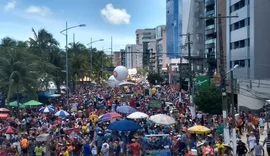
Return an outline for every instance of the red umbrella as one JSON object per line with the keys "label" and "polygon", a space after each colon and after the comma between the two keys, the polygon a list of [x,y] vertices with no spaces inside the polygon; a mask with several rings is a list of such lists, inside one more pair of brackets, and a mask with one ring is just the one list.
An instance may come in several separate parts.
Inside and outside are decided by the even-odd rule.
{"label": "red umbrella", "polygon": [[6,127],[0,131],[0,133],[11,134],[13,134],[17,132],[17,129],[16,129],[11,126],[8,126]]}
{"label": "red umbrella", "polygon": [[10,110],[6,108],[0,108],[0,112],[10,112]]}

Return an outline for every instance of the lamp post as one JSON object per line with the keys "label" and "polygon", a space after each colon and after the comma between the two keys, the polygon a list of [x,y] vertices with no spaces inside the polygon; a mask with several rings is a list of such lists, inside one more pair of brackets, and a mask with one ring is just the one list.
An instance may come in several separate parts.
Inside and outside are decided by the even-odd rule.
{"label": "lamp post", "polygon": [[233,82],[234,84],[233,77],[233,72],[237,67],[238,69],[239,65],[237,63],[234,67],[227,72],[225,73],[228,74],[230,73],[231,75],[231,93],[232,97],[231,98],[232,102],[231,100],[232,104],[232,134],[233,150],[233,155],[236,155],[236,131],[235,127],[236,129],[235,120],[236,120],[235,117],[235,112],[234,108],[235,110],[234,97],[234,87]]}
{"label": "lamp post", "polygon": [[104,39],[101,39],[92,41],[92,38],[90,38],[90,43],[86,44],[89,45],[90,45],[90,77],[92,82],[92,77],[93,68],[92,65],[93,67],[92,54],[93,56],[92,52],[93,54],[92,49],[92,44],[96,42],[104,41]]}
{"label": "lamp post", "polygon": [[84,24],[76,25],[77,26],[68,27],[68,23],[66,21],[66,28],[63,30],[59,32],[64,35],[65,35],[66,41],[66,45],[65,49],[66,51],[66,88],[67,94],[66,98],[67,106],[69,105],[69,89],[68,85],[69,87],[68,83],[69,85],[68,80],[69,82],[68,77],[68,30],[79,27],[83,27],[87,26]]}
{"label": "lamp post", "polygon": [[105,50],[111,50],[113,48],[103,48],[102,46],[102,52],[103,52],[101,56],[102,67],[101,74],[101,79],[103,79],[103,69],[104,71],[103,67],[104,69],[103,57],[103,53],[105,53]]}

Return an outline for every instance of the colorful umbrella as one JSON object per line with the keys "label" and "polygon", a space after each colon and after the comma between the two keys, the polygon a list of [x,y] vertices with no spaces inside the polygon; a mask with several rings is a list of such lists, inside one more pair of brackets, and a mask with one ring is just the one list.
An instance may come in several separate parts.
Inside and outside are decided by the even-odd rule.
{"label": "colorful umbrella", "polygon": [[10,110],[6,108],[0,108],[0,112],[10,112]]}
{"label": "colorful umbrella", "polygon": [[64,117],[71,115],[69,113],[63,110],[60,110],[53,115],[57,116]]}
{"label": "colorful umbrella", "polygon": [[25,106],[38,106],[42,105],[42,103],[34,100],[30,100],[32,101],[29,101],[23,104]]}
{"label": "colorful umbrella", "polygon": [[130,106],[126,105],[122,106],[117,107],[116,111],[123,114],[130,114],[136,112],[136,109]]}
{"label": "colorful umbrella", "polygon": [[98,122],[102,122],[111,120],[112,119],[121,118],[122,116],[120,114],[113,112],[109,113],[107,113],[103,115],[100,116],[98,120]]}
{"label": "colorful umbrella", "polygon": [[13,134],[17,132],[17,129],[16,129],[11,126],[8,126],[4,128],[0,131],[0,133],[9,134]]}
{"label": "colorful umbrella", "polygon": [[39,109],[40,112],[45,113],[49,113],[54,111],[55,110],[51,107],[43,107]]}
{"label": "colorful umbrella", "polygon": [[195,126],[188,128],[188,132],[192,133],[201,134],[205,134],[210,132],[212,131],[208,128],[204,126],[198,125],[196,126]]}
{"label": "colorful umbrella", "polygon": [[150,116],[150,121],[151,121],[157,124],[164,125],[171,125],[176,123],[175,119],[170,116],[163,114],[158,114]]}
{"label": "colorful umbrella", "polygon": [[142,128],[141,126],[136,123],[132,121],[126,120],[122,120],[114,122],[108,126],[108,129],[118,131],[135,131]]}

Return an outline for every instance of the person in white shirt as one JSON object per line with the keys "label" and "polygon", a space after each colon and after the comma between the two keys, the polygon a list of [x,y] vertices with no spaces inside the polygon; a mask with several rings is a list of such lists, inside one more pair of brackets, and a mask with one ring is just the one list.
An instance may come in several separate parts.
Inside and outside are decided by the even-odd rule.
{"label": "person in white shirt", "polygon": [[264,127],[264,120],[261,116],[259,119],[260,132],[262,136],[263,135]]}
{"label": "person in white shirt", "polygon": [[109,144],[104,141],[102,145],[101,150],[103,156],[109,156]]}

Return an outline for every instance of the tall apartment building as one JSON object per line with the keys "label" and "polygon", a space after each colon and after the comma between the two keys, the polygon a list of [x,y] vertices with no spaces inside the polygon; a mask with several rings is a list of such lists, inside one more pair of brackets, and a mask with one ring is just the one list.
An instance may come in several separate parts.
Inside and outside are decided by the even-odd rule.
{"label": "tall apartment building", "polygon": [[188,20],[187,31],[190,35],[190,40],[189,42],[187,38],[189,37],[185,36],[185,42],[183,46],[183,54],[182,56],[188,60],[190,60],[188,54],[188,46],[186,46],[190,43],[191,51],[190,50],[191,56],[191,61],[193,65],[193,69],[197,72],[202,73],[204,72],[205,59],[205,46],[204,42],[205,32],[205,28],[204,26],[205,24],[203,19],[200,19],[200,17],[204,16],[205,4],[203,1],[190,1],[189,17]]}
{"label": "tall apartment building", "polygon": [[156,71],[154,70],[157,69],[157,44],[155,40],[148,42],[148,50],[150,53],[149,68],[150,72]]}
{"label": "tall apartment building", "polygon": [[121,52],[114,52],[113,59],[113,64],[115,67],[121,65]]}
{"label": "tall apartment building", "polygon": [[126,57],[125,64],[128,69],[138,68],[142,68],[143,67],[143,63],[142,60],[143,62],[142,56],[143,58],[142,48],[143,50],[142,45],[131,44],[127,44],[125,49],[126,55],[125,55]]}
{"label": "tall apartment building", "polygon": [[138,45],[142,45],[143,58],[142,62],[143,60],[143,67],[149,67],[150,63],[149,61],[150,59],[150,53],[148,49],[148,43],[152,41],[155,41],[156,34],[155,33],[155,28],[151,28],[153,29],[137,29],[136,32],[136,44]]}
{"label": "tall apartment building", "polygon": [[120,49],[120,63],[122,66],[126,66],[126,51],[124,49]]}
{"label": "tall apartment building", "polygon": [[217,56],[216,58],[217,47],[216,42],[217,44],[217,33],[216,19],[214,18],[207,18],[207,17],[212,16],[216,16],[216,0],[205,0],[205,14],[204,16],[206,17],[205,20],[205,53],[207,65],[207,69],[208,73],[207,73],[210,77],[213,76],[213,75],[217,68]]}
{"label": "tall apartment building", "polygon": [[158,61],[157,64],[159,64],[159,66],[156,66],[161,70],[163,68],[167,68],[168,59],[167,54],[167,49],[166,42],[167,44],[166,35],[166,26],[164,25],[160,25],[162,26],[157,26],[156,29],[156,53]]}
{"label": "tall apartment building", "polygon": [[182,51],[180,47],[182,46],[182,36],[181,38],[182,32],[182,9],[181,11],[182,5],[182,0],[166,0],[166,32],[167,38],[166,36],[167,42],[167,55],[169,58],[173,58],[178,57],[182,55]]}
{"label": "tall apartment building", "polygon": [[270,59],[270,46],[269,42],[270,30],[269,32],[270,24],[269,16],[270,14],[270,0],[227,0],[227,10],[228,14],[233,16],[238,15],[238,18],[233,18],[227,19],[227,68],[230,68],[237,64],[240,66],[236,69],[234,73],[234,77],[240,79],[270,79],[270,74],[269,70],[270,64],[269,57]]}

